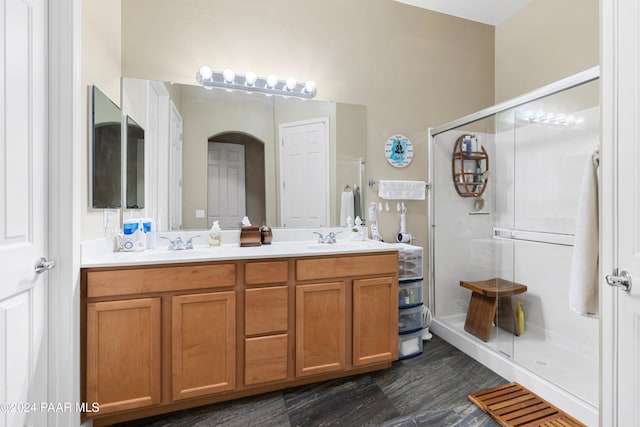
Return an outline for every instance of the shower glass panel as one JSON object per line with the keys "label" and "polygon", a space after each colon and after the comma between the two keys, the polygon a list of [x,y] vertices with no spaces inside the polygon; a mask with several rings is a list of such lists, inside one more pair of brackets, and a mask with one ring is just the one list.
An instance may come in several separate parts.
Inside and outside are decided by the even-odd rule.
{"label": "shower glass panel", "polygon": [[[489,348],[573,395],[596,407],[598,403],[598,319],[579,316],[570,310],[568,298],[570,274],[582,176],[599,144],[599,83],[597,78],[545,96],[530,96],[527,102],[515,102],[502,109],[493,108],[485,115],[479,113],[452,123],[434,136],[431,148],[432,212],[432,249],[431,306],[437,322],[465,339]],[[478,141],[467,154],[456,154],[457,141],[466,136]],[[485,150],[488,158],[487,172],[474,153]],[[515,311],[519,302],[524,313],[523,328]],[[461,171],[459,156],[466,157]],[[484,192],[474,191],[485,186]]]}
{"label": "shower glass panel", "polygon": [[[513,254],[514,242],[510,240],[498,240],[493,238],[497,209],[513,213],[513,205],[505,208],[504,204],[513,203],[513,187],[508,168],[510,162],[497,162],[496,137],[513,133],[513,113],[505,112],[497,115],[491,115],[437,135],[432,150],[433,161],[432,182],[434,211],[432,221],[435,246],[433,251],[434,297],[434,315],[441,321],[508,357],[513,357],[513,333],[503,329],[513,325],[505,325],[505,303],[513,294],[509,283],[513,282]],[[486,153],[487,164],[479,163],[474,153]],[[464,151],[460,153],[459,140],[471,140],[471,149],[466,142]],[[504,192],[500,198],[496,197],[496,185],[501,185]],[[485,187],[481,195],[477,188],[473,185],[480,181]],[[500,152],[502,157],[513,153],[511,148]],[[514,225],[512,219],[503,225],[510,228]],[[462,188],[469,191],[456,191]]]}

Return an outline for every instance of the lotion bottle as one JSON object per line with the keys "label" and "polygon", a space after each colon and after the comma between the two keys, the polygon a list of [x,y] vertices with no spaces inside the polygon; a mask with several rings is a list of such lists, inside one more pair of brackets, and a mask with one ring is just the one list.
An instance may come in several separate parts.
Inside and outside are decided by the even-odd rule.
{"label": "lotion bottle", "polygon": [[221,229],[218,221],[214,221],[212,227],[209,232],[209,246],[212,247],[216,247],[221,245]]}
{"label": "lotion bottle", "polygon": [[524,319],[524,313],[522,309],[522,302],[517,302],[517,306],[515,312],[516,320],[516,324],[519,335],[523,334],[525,330]]}

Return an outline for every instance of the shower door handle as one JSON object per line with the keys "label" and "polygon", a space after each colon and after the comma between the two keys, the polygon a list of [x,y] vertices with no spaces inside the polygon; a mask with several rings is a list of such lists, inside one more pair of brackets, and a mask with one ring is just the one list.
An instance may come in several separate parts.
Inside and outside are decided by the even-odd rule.
{"label": "shower door handle", "polygon": [[612,274],[605,277],[608,285],[615,287],[619,287],[623,289],[628,292],[631,290],[632,283],[631,276],[627,271],[621,271],[618,276],[618,270],[617,268],[613,270]]}

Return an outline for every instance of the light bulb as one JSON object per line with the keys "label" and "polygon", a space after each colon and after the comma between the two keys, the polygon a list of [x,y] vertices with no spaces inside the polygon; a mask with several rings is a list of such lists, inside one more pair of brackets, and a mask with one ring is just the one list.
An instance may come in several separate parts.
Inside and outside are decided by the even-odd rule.
{"label": "light bulb", "polygon": [[274,89],[276,86],[278,82],[278,78],[274,75],[272,74],[268,76],[266,80],[266,87],[269,88]]}
{"label": "light bulb", "polygon": [[245,84],[248,86],[254,86],[256,82],[257,78],[257,77],[256,73],[250,71],[246,73],[245,78]]}
{"label": "light bulb", "polygon": [[235,77],[235,73],[233,70],[229,69],[225,69],[223,72],[223,78],[225,82],[226,83],[230,84],[234,83]]}
{"label": "light bulb", "polygon": [[286,90],[291,91],[293,91],[296,87],[297,83],[295,78],[291,77],[289,77],[286,81]]}
{"label": "light bulb", "polygon": [[207,66],[202,66],[199,71],[200,77],[201,75],[202,80],[209,80],[212,78],[213,74],[213,73],[212,69]]}
{"label": "light bulb", "polygon": [[310,94],[315,95],[316,91],[316,85],[314,81],[313,81],[310,80],[305,83],[304,92]]}

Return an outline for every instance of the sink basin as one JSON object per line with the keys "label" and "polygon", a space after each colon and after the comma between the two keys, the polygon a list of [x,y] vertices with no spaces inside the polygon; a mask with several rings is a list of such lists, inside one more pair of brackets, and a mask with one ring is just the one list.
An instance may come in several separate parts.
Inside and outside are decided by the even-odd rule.
{"label": "sink basin", "polygon": [[338,242],[330,244],[326,243],[315,243],[308,246],[307,245],[307,249],[318,251],[347,251],[362,248],[362,245],[354,242]]}
{"label": "sink basin", "polygon": [[209,255],[214,255],[214,251],[211,250],[197,249],[179,250],[171,251],[164,249],[154,250],[145,251],[132,254],[136,257],[147,259],[173,259],[194,258],[203,257]]}

